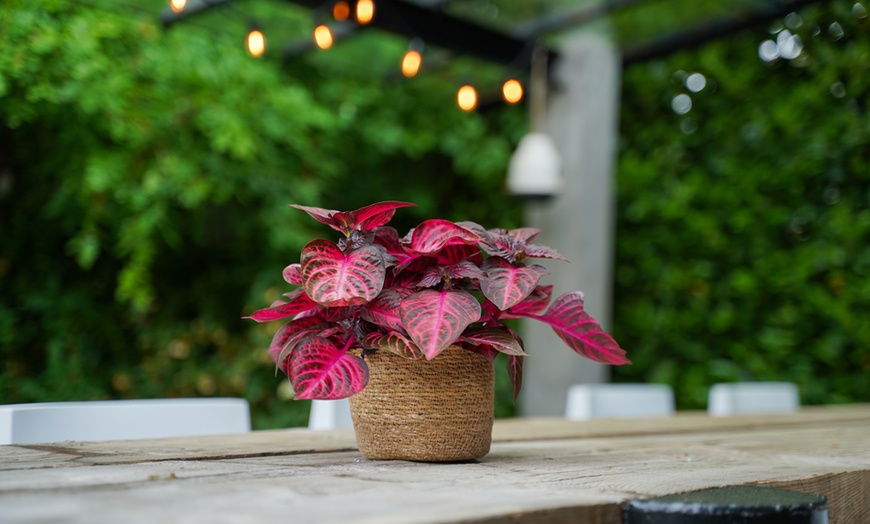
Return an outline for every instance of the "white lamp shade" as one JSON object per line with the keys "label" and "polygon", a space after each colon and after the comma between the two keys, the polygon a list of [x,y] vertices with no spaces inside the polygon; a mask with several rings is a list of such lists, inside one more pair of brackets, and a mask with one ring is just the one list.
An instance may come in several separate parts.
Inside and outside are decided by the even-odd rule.
{"label": "white lamp shade", "polygon": [[544,198],[552,196],[561,190],[561,158],[554,142],[551,137],[546,134],[538,132],[532,132],[523,137],[519,144],[510,161],[507,182],[508,191],[512,194],[524,197],[536,198]]}

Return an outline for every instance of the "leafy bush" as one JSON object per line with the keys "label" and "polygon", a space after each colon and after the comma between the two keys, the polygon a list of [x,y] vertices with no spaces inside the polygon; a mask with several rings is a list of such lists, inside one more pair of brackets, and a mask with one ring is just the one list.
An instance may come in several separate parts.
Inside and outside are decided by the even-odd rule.
{"label": "leafy bush", "polygon": [[[870,224],[870,120],[867,113],[870,100],[870,35],[866,13],[852,8],[853,2],[837,2],[804,11],[789,21],[804,45],[798,59],[762,62],[757,51],[763,40],[777,38],[763,31],[740,34],[694,51],[682,52],[664,61],[629,67],[625,74],[621,125],[622,139],[618,177],[619,200],[614,335],[630,352],[634,365],[613,370],[617,380],[658,382],[674,384],[681,407],[705,407],[708,385],[718,381],[781,380],[798,383],[805,403],[831,403],[870,400]],[[689,95],[693,103],[689,112],[680,116],[671,109],[672,96]],[[693,71],[705,75],[708,85],[695,94],[683,83]]]}

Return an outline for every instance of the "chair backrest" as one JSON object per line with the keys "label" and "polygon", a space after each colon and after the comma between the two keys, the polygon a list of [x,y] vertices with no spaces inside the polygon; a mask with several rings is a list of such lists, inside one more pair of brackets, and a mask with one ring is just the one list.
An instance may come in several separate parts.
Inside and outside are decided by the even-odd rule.
{"label": "chair backrest", "polygon": [[708,399],[708,413],[712,416],[726,416],[744,414],[765,414],[793,412],[799,409],[800,404],[798,388],[795,384],[786,382],[744,382],[740,383],[724,383],[714,384],[710,389]]}
{"label": "chair backrest", "polygon": [[569,388],[565,416],[571,420],[581,420],[611,418],[630,418],[661,417],[673,415],[675,408],[673,391],[670,386],[659,384],[598,384],[574,385]]}
{"label": "chair backrest", "polygon": [[308,428],[314,430],[323,430],[343,428],[352,428],[353,426],[348,398],[339,400],[313,400],[311,404]]}
{"label": "chair backrest", "polygon": [[183,399],[122,400],[43,403],[0,405],[0,444],[29,444],[66,441],[121,440],[250,432],[250,410],[247,400],[234,398]]}

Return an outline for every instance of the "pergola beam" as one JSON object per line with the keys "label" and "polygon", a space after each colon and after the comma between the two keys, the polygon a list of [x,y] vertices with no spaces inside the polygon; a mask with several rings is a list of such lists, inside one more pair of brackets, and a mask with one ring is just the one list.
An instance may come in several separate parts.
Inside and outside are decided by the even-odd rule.
{"label": "pergola beam", "polygon": [[[527,69],[534,41],[513,36],[446,13],[440,9],[443,2],[435,0],[421,0],[417,2],[402,0],[377,0],[375,18],[365,27],[378,28],[410,39],[419,38],[431,45],[500,65]],[[229,4],[231,0],[202,0],[198,3],[192,4],[181,13],[164,12],[161,16],[162,24],[167,27],[220,5]],[[292,3],[313,9],[323,8],[324,2],[320,0],[286,0]],[[297,52],[299,44],[295,43],[285,50],[285,54]],[[556,57],[555,53],[550,51],[552,62]]]}
{"label": "pergola beam", "polygon": [[648,42],[630,47],[623,51],[623,66],[665,57],[681,49],[697,47],[715,40],[777,19],[808,5],[826,0],[772,0],[760,5],[737,10],[735,14],[726,17],[718,18],[706,23],[702,23]]}

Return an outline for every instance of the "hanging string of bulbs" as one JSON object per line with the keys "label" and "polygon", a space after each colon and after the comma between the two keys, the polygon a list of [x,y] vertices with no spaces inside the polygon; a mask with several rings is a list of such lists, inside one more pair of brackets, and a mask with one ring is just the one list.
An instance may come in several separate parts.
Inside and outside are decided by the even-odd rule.
{"label": "hanging string of bulbs", "polygon": [[[370,24],[374,19],[376,12],[375,0],[334,0],[331,9],[332,19],[339,23],[351,20],[362,26]],[[401,60],[401,73],[408,78],[416,77],[422,66],[425,43],[420,38],[412,38]],[[266,52],[266,37],[257,23],[250,23],[245,46],[252,57],[261,58]],[[327,23],[320,20],[321,16],[318,11],[315,15],[315,25],[312,35],[315,44],[321,51],[331,48],[335,40],[332,30]],[[476,88],[469,83],[463,83],[456,92],[456,103],[463,111],[472,111],[477,108],[479,100]],[[509,104],[515,104],[521,101],[524,95],[523,85],[518,79],[511,77],[504,81],[501,88],[503,100]],[[181,13],[188,5],[188,0],[169,0],[170,9],[175,13]]]}

